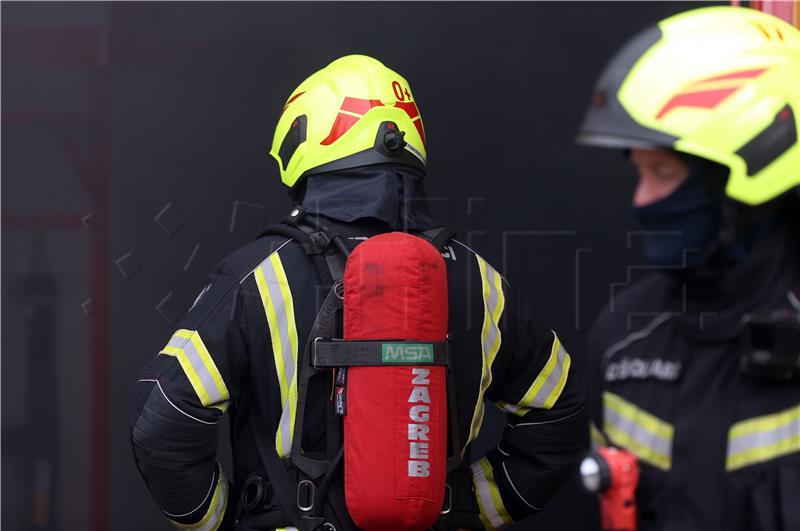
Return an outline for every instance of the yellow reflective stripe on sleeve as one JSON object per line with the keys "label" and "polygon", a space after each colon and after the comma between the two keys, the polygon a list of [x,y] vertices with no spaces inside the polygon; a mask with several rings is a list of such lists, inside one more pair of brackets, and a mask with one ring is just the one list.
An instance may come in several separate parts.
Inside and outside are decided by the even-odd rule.
{"label": "yellow reflective stripe on sleeve", "polygon": [[671,451],[674,429],[671,425],[619,396],[609,392],[603,392],[604,416],[604,431],[613,443],[626,448],[643,461],[657,468],[667,470],[671,469]]}
{"label": "yellow reflective stripe on sleeve", "polygon": [[225,412],[229,404],[230,396],[225,383],[198,331],[179,329],[174,334],[166,346],[161,350],[160,354],[176,357],[184,372],[203,406],[216,408]]}
{"label": "yellow reflective stripe on sleeve", "polygon": [[492,381],[492,367],[502,342],[501,333],[499,326],[505,304],[505,300],[502,285],[502,277],[483,259],[475,254],[481,276],[483,301],[484,305],[484,317],[481,336],[482,364],[482,373],[479,392],[471,424],[469,439],[462,452],[476,439],[484,418],[484,396]]}
{"label": "yellow reflective stripe on sleeve", "polygon": [[729,432],[726,471],[732,471],[800,451],[800,404],[791,408],[774,414],[756,417],[738,422],[732,426]]}
{"label": "yellow reflective stripe on sleeve", "polygon": [[282,411],[276,435],[276,451],[281,458],[290,454],[296,417],[297,397],[297,376],[296,371],[298,352],[298,340],[294,310],[293,299],[287,277],[278,253],[273,253],[255,269],[254,275],[268,324],[277,377],[280,387]]}
{"label": "yellow reflective stripe on sleeve", "polygon": [[176,528],[197,531],[216,531],[219,527],[223,520],[227,506],[229,491],[227,480],[220,467],[220,472],[211,502],[204,516],[199,522],[192,524],[183,524],[170,519],[170,521]]}
{"label": "yellow reflective stripe on sleeve", "polygon": [[493,475],[493,470],[487,458],[484,457],[471,465],[473,476],[473,481],[480,512],[480,518],[484,526],[488,529],[498,529],[513,522],[513,520],[508,513],[504,506],[502,498]]}
{"label": "yellow reflective stripe on sleeve", "polygon": [[554,331],[550,355],[544,367],[521,399],[517,404],[504,404],[504,409],[519,416],[523,416],[533,408],[546,409],[551,409],[561,394],[566,384],[571,364],[571,358],[564,348]]}

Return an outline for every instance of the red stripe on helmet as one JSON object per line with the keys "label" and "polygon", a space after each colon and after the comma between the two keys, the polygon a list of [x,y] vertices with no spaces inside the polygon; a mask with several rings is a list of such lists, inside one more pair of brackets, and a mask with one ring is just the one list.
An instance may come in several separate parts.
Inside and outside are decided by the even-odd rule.
{"label": "red stripe on helmet", "polygon": [[738,91],[740,87],[729,88],[701,91],[683,93],[673,96],[662,108],[657,114],[656,119],[660,119],[674,109],[681,107],[688,107],[714,109],[734,92]]}
{"label": "red stripe on helmet", "polygon": [[305,91],[298,93],[291,97],[290,98],[286,103],[283,108],[281,112],[281,116],[285,111],[289,105],[305,93]]}
{"label": "red stripe on helmet", "polygon": [[[330,145],[336,141],[359,121],[361,116],[356,117],[351,115],[343,114],[339,112],[329,134],[320,144],[323,145]],[[379,100],[371,100],[349,97],[345,97],[339,111],[344,111],[362,115],[374,107],[383,106],[383,103]]]}
{"label": "red stripe on helmet", "polygon": [[320,144],[323,145],[329,145],[333,143],[337,140],[353,126],[361,118],[339,113],[337,116],[335,121],[329,134]]}
{"label": "red stripe on helmet", "polygon": [[[757,78],[767,70],[766,68],[743,70],[715,76],[698,80],[683,89],[684,91],[673,96],[661,109],[656,116],[656,119],[660,119],[674,109],[680,107],[688,107],[714,109],[726,99],[741,88],[749,80]],[[719,88],[710,88],[703,91],[703,84],[726,80],[742,80],[738,86]]]}
{"label": "red stripe on helmet", "polygon": [[418,116],[419,114],[418,108],[414,102],[401,102],[399,101],[395,103],[395,107],[399,108],[406,112],[412,120]]}
{"label": "red stripe on helmet", "polygon": [[760,68],[758,69],[746,70],[734,72],[703,79],[692,84],[694,85],[713,81],[717,81],[729,79],[752,79],[758,77],[768,69],[764,68]]}
{"label": "red stripe on helmet", "polygon": [[373,107],[383,106],[383,103],[379,100],[370,100],[348,97],[345,98],[339,111],[345,111],[363,115]]}
{"label": "red stripe on helmet", "polygon": [[425,144],[425,137],[421,117],[419,114],[419,110],[414,102],[401,102],[399,101],[395,103],[395,107],[402,109],[412,120],[418,132],[423,144]]}
{"label": "red stripe on helmet", "polygon": [[414,119],[413,123],[416,127],[418,131],[420,137],[424,146],[426,143],[425,136],[424,132],[421,118],[419,118],[415,120]]}

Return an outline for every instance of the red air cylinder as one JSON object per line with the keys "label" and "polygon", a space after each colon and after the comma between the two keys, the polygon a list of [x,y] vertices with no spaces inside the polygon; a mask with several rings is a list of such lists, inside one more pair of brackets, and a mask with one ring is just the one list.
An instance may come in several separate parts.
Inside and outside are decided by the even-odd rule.
{"label": "red air cylinder", "polygon": [[[396,232],[376,236],[359,245],[349,257],[344,274],[344,339],[349,340],[382,340],[382,360],[407,361],[408,364],[349,368],[346,390],[347,411],[344,420],[344,458],[345,494],[348,511],[359,528],[366,530],[425,530],[437,520],[443,503],[446,471],[447,427],[446,369],[442,366],[414,366],[414,360],[427,357],[430,342],[445,342],[448,328],[448,298],[446,268],[441,254],[428,242],[418,237]],[[419,343],[394,343],[390,340],[412,340]]]}

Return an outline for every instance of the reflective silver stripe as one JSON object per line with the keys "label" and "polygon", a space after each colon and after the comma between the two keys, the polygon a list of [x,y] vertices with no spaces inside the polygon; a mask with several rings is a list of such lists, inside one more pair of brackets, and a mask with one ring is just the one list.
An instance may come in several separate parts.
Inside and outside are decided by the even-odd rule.
{"label": "reflective silver stripe", "polygon": [[473,476],[473,480],[480,512],[480,518],[482,522],[487,529],[498,529],[508,524],[513,522],[505,507],[500,493],[493,475],[493,470],[491,465],[485,457],[471,465]]}
{"label": "reflective silver stripe", "polygon": [[[494,347],[500,333],[498,326],[498,322],[495,321],[494,316],[498,308],[499,296],[496,284],[500,276],[486,261],[483,262],[486,272],[486,281],[488,285],[488,296],[485,302],[485,311],[488,316],[488,320],[486,333],[482,343],[484,356],[488,360],[489,358],[493,362],[496,351]],[[481,387],[485,389],[490,385],[492,376],[490,363],[486,370],[482,373]]]}
{"label": "reflective silver stripe", "polygon": [[[274,307],[277,327],[280,331],[281,352],[283,359],[284,374],[279,376],[289,383],[294,379],[296,367],[296,352],[292,347],[289,329],[289,317],[284,299],[281,293],[278,276],[273,264],[265,265],[263,269],[267,285]],[[292,425],[291,418],[294,404],[287,398],[284,402],[279,427],[283,442],[292,441]],[[287,448],[291,449],[291,442]],[[288,445],[284,445],[285,452]]]}
{"label": "reflective silver stripe", "polygon": [[177,358],[184,372],[203,406],[217,408],[224,412],[227,408],[230,396],[226,385],[210,353],[206,347],[199,332],[194,330],[180,329],[173,334],[166,346],[159,353]]}
{"label": "reflective silver stripe", "polygon": [[645,446],[652,449],[661,454],[666,455],[671,455],[671,440],[664,439],[649,431],[644,427],[631,420],[620,415],[612,409],[606,408],[604,412],[604,421],[608,424],[623,432],[636,441]]}
{"label": "reflective silver stripe", "polygon": [[624,447],[636,455],[640,460],[663,470],[669,470],[671,466],[671,448],[674,432],[673,426],[645,410],[613,393],[607,391],[603,393],[604,417],[604,432],[614,444]]}
{"label": "reflective silver stripe", "polygon": [[192,339],[188,339],[185,344],[181,347],[187,359],[190,363],[207,394],[211,404],[223,402],[228,399],[228,396],[224,396],[217,387],[214,378],[206,366]]}
{"label": "reflective silver stripe", "polygon": [[545,364],[528,389],[517,404],[509,404],[502,402],[500,407],[511,413],[522,416],[529,412],[531,408],[551,409],[560,396],[566,384],[571,364],[570,356],[564,348],[556,334],[553,332],[553,339],[549,356]]}
{"label": "reflective silver stripe", "polygon": [[763,462],[793,453],[800,452],[800,404],[781,412],[748,419],[738,422],[732,426],[729,435],[726,469],[730,471]]}
{"label": "reflective silver stripe", "polygon": [[728,454],[731,455],[758,447],[763,447],[771,445],[800,434],[800,417],[789,423],[766,432],[758,432],[745,435],[732,439],[728,447]]}
{"label": "reflective silver stripe", "polygon": [[[568,354],[559,341],[556,360],[556,365],[546,378],[540,390],[533,399],[532,403],[533,407],[543,408],[550,397],[553,391],[559,383],[564,375]],[[558,341],[557,337],[554,341]]]}
{"label": "reflective silver stripe", "polygon": [[297,379],[296,370],[298,347],[296,324],[294,318],[294,304],[286,275],[278,253],[273,253],[253,272],[266,314],[277,377],[280,387],[282,410],[276,435],[276,449],[280,457],[288,456],[291,450],[297,403]]}
{"label": "reflective silver stripe", "polygon": [[484,418],[484,396],[492,381],[492,367],[502,342],[502,338],[499,324],[505,304],[505,299],[502,290],[502,277],[484,260],[480,256],[475,255],[481,275],[481,284],[484,303],[484,317],[481,336],[482,358],[482,372],[479,391],[471,424],[469,439],[462,450],[462,454],[472,440],[476,439]]}
{"label": "reflective silver stripe", "polygon": [[176,334],[173,334],[166,346],[173,348],[182,349],[185,344],[191,340],[187,337],[183,337]]}

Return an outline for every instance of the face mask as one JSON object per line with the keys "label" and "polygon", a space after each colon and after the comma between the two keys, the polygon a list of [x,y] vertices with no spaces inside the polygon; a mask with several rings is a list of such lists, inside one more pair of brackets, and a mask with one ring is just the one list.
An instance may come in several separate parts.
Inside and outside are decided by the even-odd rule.
{"label": "face mask", "polygon": [[[644,206],[632,208],[634,215],[644,228],[652,232],[645,237],[645,255],[649,264],[659,267],[677,266],[691,268],[698,265],[705,252],[716,238],[719,222],[711,185],[712,180],[701,172],[697,166],[692,166],[690,175],[670,196]],[[684,254],[684,250],[695,250]]]}

